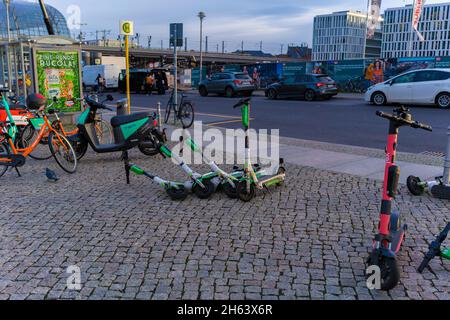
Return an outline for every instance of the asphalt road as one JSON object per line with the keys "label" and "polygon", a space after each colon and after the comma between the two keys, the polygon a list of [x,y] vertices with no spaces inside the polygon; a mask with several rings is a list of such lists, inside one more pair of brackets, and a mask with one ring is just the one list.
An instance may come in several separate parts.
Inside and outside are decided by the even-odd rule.
{"label": "asphalt road", "polygon": [[[308,102],[300,100],[283,100],[271,101],[261,96],[254,96],[252,103],[251,115],[253,119],[251,126],[257,129],[279,129],[281,136],[309,140],[373,148],[384,149],[387,137],[388,121],[375,116],[375,111],[379,109],[388,112],[392,111],[394,107],[377,108],[367,104],[361,99],[354,97],[338,97],[328,101],[322,101]],[[434,133],[408,128],[402,128],[400,132],[399,145],[399,151],[416,153],[429,152],[445,152],[447,143],[447,129],[450,124],[450,110],[442,110],[432,107],[425,107],[417,106],[411,108],[415,120],[432,125],[434,129]],[[202,120],[205,124],[229,128],[240,128],[240,112],[231,108],[240,98],[231,99],[213,96],[203,98],[194,93],[188,96],[194,103],[196,114],[196,120]],[[158,96],[132,95],[132,105],[140,108],[155,107],[157,102],[161,100],[163,111],[169,98],[169,93],[165,96]]]}

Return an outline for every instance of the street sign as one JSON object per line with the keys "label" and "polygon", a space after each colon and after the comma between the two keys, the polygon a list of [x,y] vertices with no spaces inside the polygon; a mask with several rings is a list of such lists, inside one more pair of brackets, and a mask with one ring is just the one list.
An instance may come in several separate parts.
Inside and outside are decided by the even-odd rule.
{"label": "street sign", "polygon": [[120,21],[120,34],[124,36],[133,36],[134,34],[134,25],[133,21],[129,21],[123,20],[125,21]]}
{"label": "street sign", "polygon": [[170,24],[170,45],[172,48],[176,42],[176,47],[182,47],[183,45],[183,24],[181,23],[174,23]]}

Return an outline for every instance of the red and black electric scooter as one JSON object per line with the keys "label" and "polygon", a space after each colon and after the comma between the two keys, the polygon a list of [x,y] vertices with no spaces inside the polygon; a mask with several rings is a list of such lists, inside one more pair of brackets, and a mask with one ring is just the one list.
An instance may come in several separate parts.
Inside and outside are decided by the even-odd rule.
{"label": "red and black electric scooter", "polygon": [[408,109],[402,106],[394,111],[394,114],[389,114],[379,111],[375,114],[380,117],[389,120],[389,130],[388,143],[386,151],[386,165],[379,228],[379,232],[376,236],[373,243],[373,249],[368,262],[370,266],[379,266],[381,273],[381,290],[388,291],[396,287],[400,279],[400,272],[396,257],[401,248],[407,230],[407,226],[402,224],[401,217],[399,212],[392,211],[392,206],[398,192],[398,187],[400,175],[400,169],[396,162],[399,129],[404,126],[408,126],[417,129],[422,129],[428,131],[433,131],[431,126],[414,121]]}

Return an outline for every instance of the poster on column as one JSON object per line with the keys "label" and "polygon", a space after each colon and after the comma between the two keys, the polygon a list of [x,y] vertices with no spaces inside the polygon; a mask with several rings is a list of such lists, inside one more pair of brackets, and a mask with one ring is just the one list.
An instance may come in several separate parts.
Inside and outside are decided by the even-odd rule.
{"label": "poster on column", "polygon": [[53,107],[61,112],[77,112],[81,111],[81,103],[75,100],[82,97],[80,70],[80,52],[77,50],[72,51],[68,50],[47,50],[37,49],[34,54],[35,59],[37,86],[36,91],[50,100],[56,98],[57,102]]}

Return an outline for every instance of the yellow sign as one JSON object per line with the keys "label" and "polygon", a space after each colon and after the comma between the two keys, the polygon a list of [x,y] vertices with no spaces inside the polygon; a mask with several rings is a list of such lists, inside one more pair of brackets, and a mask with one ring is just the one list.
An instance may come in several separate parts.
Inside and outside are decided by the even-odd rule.
{"label": "yellow sign", "polygon": [[134,34],[134,23],[131,21],[121,21],[120,24],[120,34],[122,35],[129,36],[133,36]]}

